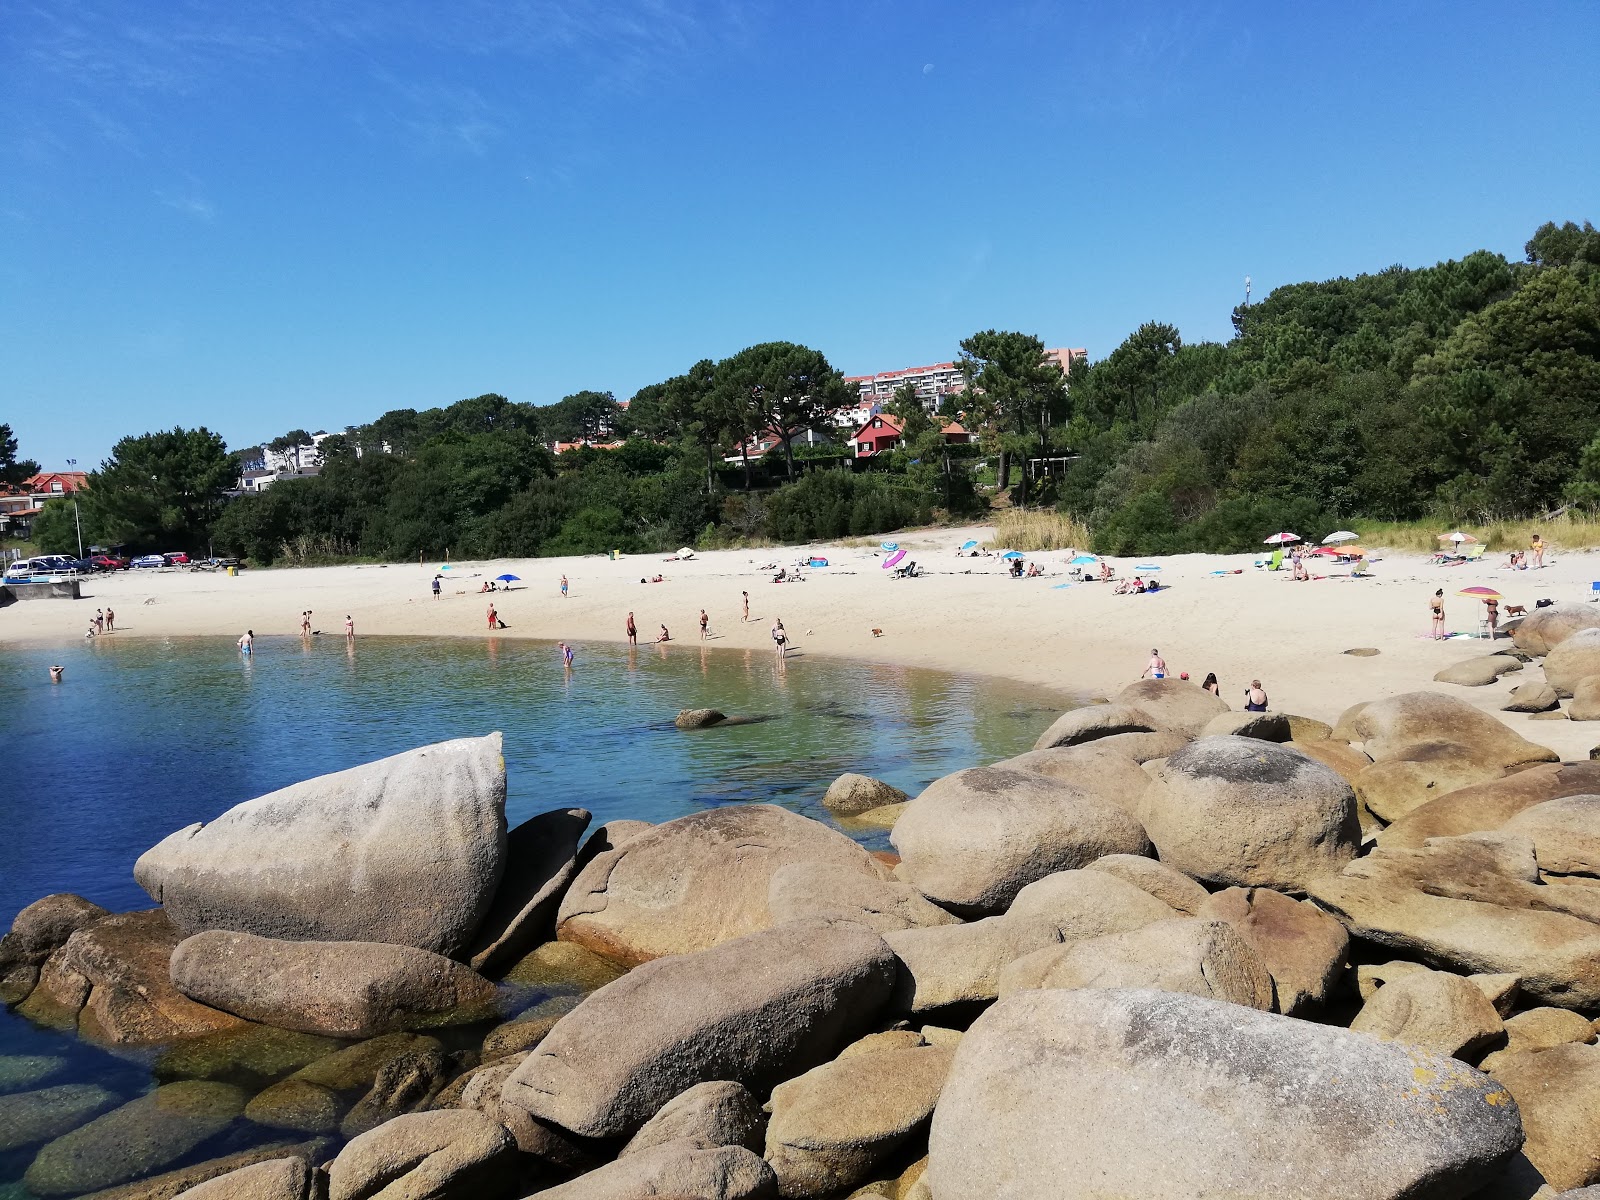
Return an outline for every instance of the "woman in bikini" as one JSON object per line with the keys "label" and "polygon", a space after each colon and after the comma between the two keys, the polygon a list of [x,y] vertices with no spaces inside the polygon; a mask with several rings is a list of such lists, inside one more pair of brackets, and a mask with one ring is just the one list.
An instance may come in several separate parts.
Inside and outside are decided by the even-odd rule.
{"label": "woman in bikini", "polygon": [[1431,627],[1431,636],[1433,640],[1442,640],[1445,636],[1445,618],[1442,589],[1438,589],[1430,601]]}
{"label": "woman in bikini", "polygon": [[1253,679],[1250,686],[1245,692],[1245,710],[1251,712],[1267,712],[1268,697],[1263,688],[1259,679]]}

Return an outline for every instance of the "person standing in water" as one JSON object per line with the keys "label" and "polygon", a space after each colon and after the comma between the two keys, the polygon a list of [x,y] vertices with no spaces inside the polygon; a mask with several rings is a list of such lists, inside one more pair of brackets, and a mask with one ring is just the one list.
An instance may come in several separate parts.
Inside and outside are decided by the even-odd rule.
{"label": "person standing in water", "polygon": [[242,654],[249,657],[253,652],[253,630],[247,630],[246,633],[239,638],[237,644]]}
{"label": "person standing in water", "polygon": [[637,627],[635,621],[634,614],[631,610],[627,615],[626,624],[626,634],[629,645],[637,646]]}
{"label": "person standing in water", "polygon": [[355,637],[355,627],[352,615],[347,614],[345,622],[345,629],[347,640],[353,641]]}
{"label": "person standing in water", "polygon": [[560,579],[560,592],[563,598],[568,598],[569,585],[567,577],[563,574]]}
{"label": "person standing in water", "polygon": [[312,632],[312,610],[303,610],[300,631],[303,636],[309,636]]}
{"label": "person standing in water", "polygon": [[1441,640],[1445,638],[1445,615],[1442,589],[1437,589],[1429,604],[1431,620],[1431,636],[1433,640]]}
{"label": "person standing in water", "polygon": [[104,633],[105,629],[105,619],[103,610],[97,609],[94,623],[96,627],[97,633]]}
{"label": "person standing in water", "polygon": [[1142,674],[1141,678],[1161,679],[1165,677],[1167,672],[1167,666],[1158,649],[1152,648],[1151,657],[1147,666]]}
{"label": "person standing in water", "polygon": [[786,631],[780,618],[775,618],[771,631],[771,636],[774,642],[776,654],[779,659],[786,659],[788,641]]}

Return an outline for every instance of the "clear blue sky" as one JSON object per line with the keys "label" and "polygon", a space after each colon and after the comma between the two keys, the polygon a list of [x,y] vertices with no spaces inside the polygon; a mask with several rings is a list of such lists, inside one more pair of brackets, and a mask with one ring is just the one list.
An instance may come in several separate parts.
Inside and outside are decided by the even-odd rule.
{"label": "clear blue sky", "polygon": [[0,25],[0,416],[47,467],[98,463],[119,435],[203,422],[239,446],[300,426],[335,429],[395,407],[428,407],[491,391],[542,404],[587,386],[627,396],[640,386],[763,339],[806,341],[850,374],[946,359],[977,328],[1017,328],[1103,356],[1144,319],[1172,320],[1188,340],[1223,339],[1249,273],[1258,298],[1280,283],[1438,261],[1484,247],[1514,256],[1543,219],[1600,219],[1600,5],[1593,3],[1154,4],[1150,3],[687,3],[682,0],[145,0],[12,0]]}

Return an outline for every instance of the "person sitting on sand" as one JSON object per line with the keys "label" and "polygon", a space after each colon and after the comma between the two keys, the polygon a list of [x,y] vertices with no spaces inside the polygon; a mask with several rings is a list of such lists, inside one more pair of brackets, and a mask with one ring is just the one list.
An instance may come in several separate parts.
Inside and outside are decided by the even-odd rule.
{"label": "person sitting on sand", "polygon": [[660,627],[660,632],[656,640],[657,643],[662,643],[670,641],[670,635],[667,627],[663,623]]}
{"label": "person sitting on sand", "polygon": [[1099,573],[1099,577],[1101,581],[1110,581],[1113,573],[1111,566],[1108,562],[1102,560],[1100,564]]}
{"label": "person sitting on sand", "polygon": [[1217,677],[1214,672],[1210,672],[1206,677],[1202,684],[1202,689],[1207,692],[1220,697],[1220,686]]}
{"label": "person sitting on sand", "polygon": [[1151,657],[1147,666],[1142,674],[1141,678],[1163,679],[1167,672],[1167,666],[1158,649],[1152,648]]}
{"label": "person sitting on sand", "polygon": [[1245,689],[1245,710],[1251,712],[1267,712],[1268,697],[1263,688],[1259,679],[1253,679],[1249,688]]}

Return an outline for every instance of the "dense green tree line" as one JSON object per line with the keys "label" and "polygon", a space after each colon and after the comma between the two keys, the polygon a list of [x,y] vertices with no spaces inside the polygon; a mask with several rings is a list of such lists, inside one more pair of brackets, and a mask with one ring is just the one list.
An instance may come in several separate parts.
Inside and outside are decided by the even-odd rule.
{"label": "dense green tree line", "polygon": [[1595,504],[1600,492],[1600,232],[1570,223],[1537,230],[1520,264],[1483,251],[1425,269],[1390,268],[1377,274],[1287,286],[1233,314],[1235,337],[1227,344],[1186,345],[1171,325],[1147,323],[1104,359],[1071,375],[1071,419],[1056,436],[1079,456],[1056,488],[1059,505],[1088,523],[1104,552],[1137,554],[1254,548],[1264,533],[1283,527],[1327,528],[1360,517],[1406,521],[1434,515],[1452,522],[1548,511],[1564,503]]}

